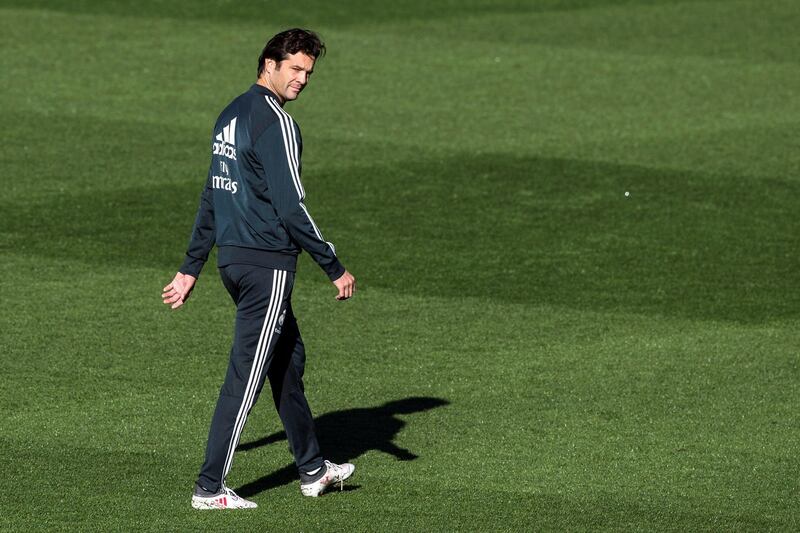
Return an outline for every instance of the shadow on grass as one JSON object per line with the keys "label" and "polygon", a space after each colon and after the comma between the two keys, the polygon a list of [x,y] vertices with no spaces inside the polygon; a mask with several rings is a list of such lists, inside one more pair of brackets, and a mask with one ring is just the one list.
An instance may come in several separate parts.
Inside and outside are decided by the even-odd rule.
{"label": "shadow on grass", "polygon": [[[396,416],[411,414],[450,404],[446,399],[427,397],[411,397],[388,402],[378,407],[348,409],[324,414],[315,420],[318,438],[325,457],[330,460],[338,463],[351,461],[371,450],[378,450],[393,456],[402,462],[417,459],[418,455],[395,444],[392,440],[407,423]],[[266,490],[294,482],[298,479],[296,466],[292,463],[283,468],[244,485],[235,490],[243,497],[252,496]],[[252,442],[241,444],[237,450],[247,451],[286,440],[285,431],[279,431]],[[349,490],[356,490],[358,486],[351,486]]]}

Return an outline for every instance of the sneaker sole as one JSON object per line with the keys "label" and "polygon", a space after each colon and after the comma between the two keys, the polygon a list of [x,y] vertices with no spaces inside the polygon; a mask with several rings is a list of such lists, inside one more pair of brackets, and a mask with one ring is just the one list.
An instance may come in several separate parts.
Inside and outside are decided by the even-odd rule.
{"label": "sneaker sole", "polygon": [[191,504],[192,508],[199,510],[227,510],[248,509],[252,509],[257,508],[257,505],[250,507],[221,507],[207,502],[201,501],[192,500]]}

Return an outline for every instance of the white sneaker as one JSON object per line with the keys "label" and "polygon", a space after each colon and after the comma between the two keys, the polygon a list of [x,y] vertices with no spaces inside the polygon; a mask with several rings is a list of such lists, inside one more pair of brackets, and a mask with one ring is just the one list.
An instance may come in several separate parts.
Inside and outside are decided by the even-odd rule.
{"label": "white sneaker", "polygon": [[326,460],[324,462],[326,470],[325,474],[319,480],[309,483],[300,485],[301,491],[304,496],[316,497],[323,493],[328,487],[339,482],[340,490],[343,490],[343,482],[353,474],[355,466],[349,462],[339,465]]}
{"label": "white sneaker", "polygon": [[192,496],[191,504],[194,509],[235,509],[256,508],[258,504],[240,497],[230,488],[223,486],[221,492],[217,494],[209,496],[201,496],[196,494]]}

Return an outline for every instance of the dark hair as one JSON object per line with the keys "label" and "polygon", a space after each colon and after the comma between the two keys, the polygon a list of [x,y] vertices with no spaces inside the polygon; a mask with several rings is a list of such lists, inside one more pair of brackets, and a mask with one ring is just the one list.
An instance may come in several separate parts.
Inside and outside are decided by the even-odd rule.
{"label": "dark hair", "polygon": [[315,60],[325,53],[325,46],[318,35],[312,31],[298,28],[293,28],[277,34],[268,41],[261,53],[259,58],[258,75],[260,77],[264,69],[264,63],[266,59],[271,59],[279,63],[288,57],[288,55],[301,52],[315,59]]}

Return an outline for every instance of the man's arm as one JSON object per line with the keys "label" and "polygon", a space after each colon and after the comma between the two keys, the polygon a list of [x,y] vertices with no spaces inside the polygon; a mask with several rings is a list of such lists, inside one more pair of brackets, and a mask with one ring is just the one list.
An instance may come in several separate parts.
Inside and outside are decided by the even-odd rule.
{"label": "man's arm", "polygon": [[264,167],[268,187],[274,207],[291,237],[306,251],[323,270],[338,289],[337,299],[343,300],[351,297],[355,290],[355,280],[338,259],[333,244],[325,241],[304,203],[304,190],[300,181],[298,142],[291,119],[284,121],[279,120],[264,131],[255,144],[255,148]]}
{"label": "man's arm", "polygon": [[198,278],[209,254],[215,243],[216,233],[214,214],[214,203],[211,173],[209,170],[206,185],[201,195],[197,213],[185,259],[178,272]]}
{"label": "man's arm", "polygon": [[202,193],[190,241],[184,262],[170,284],[164,287],[162,294],[162,301],[173,309],[180,307],[189,297],[194,287],[196,281],[215,243],[216,233],[214,217],[213,192],[211,185],[210,171],[205,187]]}

